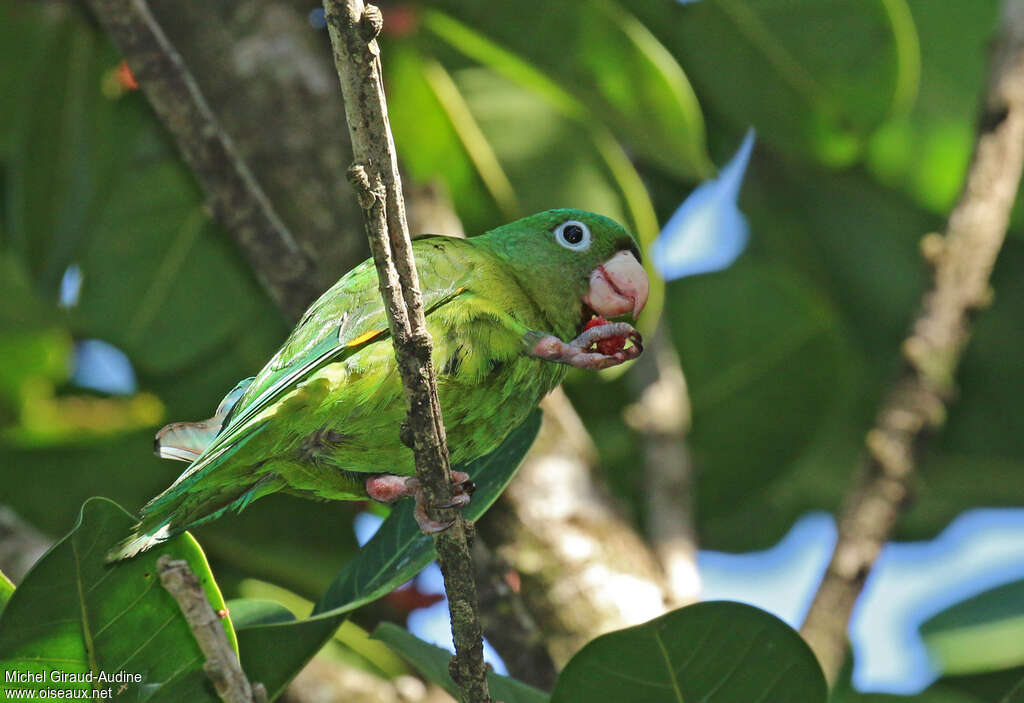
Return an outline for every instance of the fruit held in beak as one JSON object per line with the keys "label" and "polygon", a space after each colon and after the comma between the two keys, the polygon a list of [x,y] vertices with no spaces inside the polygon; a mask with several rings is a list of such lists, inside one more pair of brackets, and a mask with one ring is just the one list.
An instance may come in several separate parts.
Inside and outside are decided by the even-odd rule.
{"label": "fruit held in beak", "polygon": [[647,302],[649,290],[649,283],[646,273],[634,255],[628,251],[620,251],[591,272],[589,279],[590,287],[583,300],[591,309],[599,315],[610,318],[617,317],[630,312],[635,320]]}

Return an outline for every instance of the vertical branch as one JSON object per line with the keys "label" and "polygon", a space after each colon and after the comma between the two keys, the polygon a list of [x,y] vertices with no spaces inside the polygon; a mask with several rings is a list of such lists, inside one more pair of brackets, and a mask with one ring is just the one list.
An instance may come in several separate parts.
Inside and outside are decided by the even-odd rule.
{"label": "vertical branch", "polygon": [[150,12],[144,0],[89,0],[90,7],[108,34],[123,54],[155,112],[168,129],[203,190],[208,204],[215,217],[235,239],[262,284],[290,319],[297,319],[310,302],[319,294],[311,260],[299,248],[210,109],[192,76]]}
{"label": "vertical branch", "polygon": [[839,520],[839,538],[830,563],[801,631],[815,651],[829,679],[834,680],[845,658],[847,624],[856,600],[879,553],[902,514],[910,492],[920,441],[925,432],[942,424],[953,392],[955,372],[968,340],[970,315],[990,300],[989,277],[1005,235],[1024,165],[1024,0],[1007,0],[1004,6],[1000,40],[993,54],[987,96],[980,122],[975,150],[962,194],[947,223],[945,235],[928,235],[922,242],[923,253],[934,269],[931,287],[925,295],[910,334],[903,344],[906,368],[885,399],[873,429],[866,435],[867,453],[860,483],[849,497]]}
{"label": "vertical branch", "polygon": [[[397,159],[388,119],[376,37],[382,26],[381,12],[372,5],[364,7],[362,0],[323,0],[344,100],[355,162],[348,172],[365,214],[366,229],[379,278],[409,414],[401,438],[413,448],[417,473],[428,505],[446,505],[452,500],[450,464],[431,356],[431,343],[427,329],[406,219]],[[467,536],[467,527],[458,512],[444,508],[437,517],[456,520],[452,527],[434,537],[448,597],[456,652],[450,670],[461,691],[464,703],[490,702],[483,659],[482,634],[477,609],[477,594]]]}

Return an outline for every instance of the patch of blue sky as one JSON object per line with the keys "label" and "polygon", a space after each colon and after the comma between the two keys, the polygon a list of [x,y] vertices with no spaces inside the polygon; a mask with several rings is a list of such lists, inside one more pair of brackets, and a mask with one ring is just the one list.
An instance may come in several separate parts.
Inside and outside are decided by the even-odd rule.
{"label": "patch of blue sky", "polygon": [[137,381],[131,362],[125,353],[116,347],[104,341],[95,339],[84,339],[75,344],[73,367],[71,382],[80,387],[115,395],[129,395],[137,391]]}
{"label": "patch of blue sky", "polygon": [[666,281],[721,270],[731,265],[745,249],[749,238],[749,225],[737,206],[744,175],[754,146],[755,134],[751,127],[737,151],[715,178],[705,181],[690,193],[664,226],[652,246],[651,253],[654,266]]}
{"label": "patch of blue sky", "polygon": [[83,279],[83,275],[80,267],[77,263],[73,263],[65,270],[60,283],[58,299],[58,305],[63,308],[68,309],[75,307],[79,302]]}
{"label": "patch of blue sky", "polygon": [[[930,660],[917,628],[930,617],[963,600],[1000,585],[1024,578],[1024,509],[975,509],[961,514],[931,542],[889,543],[883,550],[869,578],[851,620],[850,635],[854,653],[853,684],[860,691],[909,695],[919,693],[941,674]],[[837,535],[832,517],[822,513],[814,513],[802,517],[776,546],[761,552],[736,554],[702,551],[698,558],[704,600],[739,600],[772,612],[791,625],[799,628],[827,565]]]}

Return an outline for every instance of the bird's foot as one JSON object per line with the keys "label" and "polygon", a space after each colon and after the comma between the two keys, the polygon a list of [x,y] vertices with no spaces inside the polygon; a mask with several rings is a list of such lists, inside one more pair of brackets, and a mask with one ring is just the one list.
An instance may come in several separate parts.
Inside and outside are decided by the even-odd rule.
{"label": "bird's foot", "polygon": [[[418,479],[414,477],[407,477],[388,474],[382,474],[369,477],[365,483],[368,496],[380,502],[390,503],[403,497],[412,496],[415,500],[414,516],[422,532],[429,535],[441,532],[452,526],[456,520],[439,521],[432,519],[428,513],[424,492]],[[463,507],[468,504],[475,489],[475,485],[469,478],[467,473],[460,471],[452,471],[452,500],[448,503],[430,506],[439,509]]]}
{"label": "bird's foot", "polygon": [[[631,325],[624,322],[613,322],[591,327],[583,332],[572,341],[567,343],[552,335],[534,331],[528,332],[524,340],[529,355],[549,361],[567,364],[578,368],[593,369],[604,369],[637,358],[643,350],[641,334]],[[632,345],[608,354],[591,348],[603,341],[620,339],[632,341]]]}

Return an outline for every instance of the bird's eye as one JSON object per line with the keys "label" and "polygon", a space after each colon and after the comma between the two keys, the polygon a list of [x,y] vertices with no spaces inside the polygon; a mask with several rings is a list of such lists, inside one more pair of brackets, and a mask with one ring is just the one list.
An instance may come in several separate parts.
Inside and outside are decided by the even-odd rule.
{"label": "bird's eye", "polygon": [[577,251],[583,251],[589,248],[591,240],[591,234],[589,229],[586,224],[572,219],[561,224],[555,228],[554,233],[559,244],[569,249]]}

